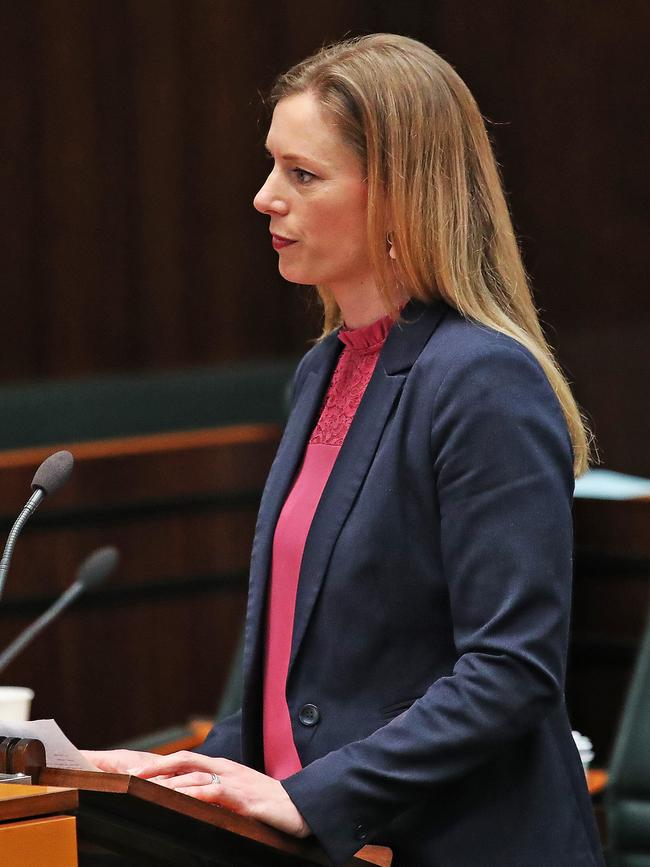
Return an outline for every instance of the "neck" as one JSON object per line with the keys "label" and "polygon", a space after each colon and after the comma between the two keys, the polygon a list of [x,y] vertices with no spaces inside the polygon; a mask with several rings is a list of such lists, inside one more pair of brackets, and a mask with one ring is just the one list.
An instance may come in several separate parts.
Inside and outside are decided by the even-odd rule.
{"label": "neck", "polygon": [[[379,293],[375,285],[340,288],[331,287],[331,291],[341,311],[342,317],[346,327],[351,329],[363,327],[394,311],[387,308],[385,300]],[[394,304],[395,311],[399,308],[409,299],[405,294],[396,298]]]}

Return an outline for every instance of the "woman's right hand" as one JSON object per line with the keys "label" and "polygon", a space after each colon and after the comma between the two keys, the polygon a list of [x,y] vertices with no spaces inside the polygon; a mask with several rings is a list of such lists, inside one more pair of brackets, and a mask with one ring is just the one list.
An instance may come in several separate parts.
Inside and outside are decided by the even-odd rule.
{"label": "woman's right hand", "polygon": [[92,750],[80,750],[83,756],[91,763],[102,771],[116,773],[128,773],[131,768],[135,768],[149,763],[159,757],[155,754],[147,752],[121,749],[96,751]]}

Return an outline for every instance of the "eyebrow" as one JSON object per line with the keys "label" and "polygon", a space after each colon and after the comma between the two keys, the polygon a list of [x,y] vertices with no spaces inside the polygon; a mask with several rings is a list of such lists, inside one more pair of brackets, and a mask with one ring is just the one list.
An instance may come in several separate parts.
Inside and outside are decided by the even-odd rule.
{"label": "eyebrow", "polygon": [[[287,161],[301,162],[305,161],[315,165],[322,165],[325,167],[329,167],[327,163],[322,160],[316,158],[290,153],[281,154],[281,158]],[[265,142],[265,150],[268,155],[273,156],[267,142]]]}

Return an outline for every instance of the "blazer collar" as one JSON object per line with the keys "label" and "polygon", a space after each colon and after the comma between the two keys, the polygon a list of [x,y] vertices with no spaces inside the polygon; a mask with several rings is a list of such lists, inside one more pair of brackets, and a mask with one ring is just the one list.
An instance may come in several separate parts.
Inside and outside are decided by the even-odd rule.
{"label": "blazer collar", "polygon": [[248,706],[254,706],[259,697],[259,690],[256,678],[261,673],[264,635],[264,615],[266,607],[268,578],[271,564],[274,532],[280,512],[302,460],[307,442],[315,424],[337,360],[343,346],[334,332],[314,348],[304,373],[277,452],[269,473],[260,504],[251,555],[249,590],[245,628],[244,665],[244,681],[249,699]]}
{"label": "blazer collar", "polygon": [[401,321],[396,323],[390,331],[380,357],[381,362],[386,373],[390,375],[409,370],[413,365],[436,328],[442,316],[449,308],[444,302],[438,301],[427,305],[415,299],[411,299],[402,310]]}
{"label": "blazer collar", "polygon": [[[443,300],[427,304],[412,298],[402,310],[401,319],[390,330],[379,359],[386,373],[390,375],[409,370],[413,365],[443,316],[450,308]],[[309,370],[319,370],[325,368],[329,376],[342,348],[337,330],[333,332],[318,345],[310,360]]]}

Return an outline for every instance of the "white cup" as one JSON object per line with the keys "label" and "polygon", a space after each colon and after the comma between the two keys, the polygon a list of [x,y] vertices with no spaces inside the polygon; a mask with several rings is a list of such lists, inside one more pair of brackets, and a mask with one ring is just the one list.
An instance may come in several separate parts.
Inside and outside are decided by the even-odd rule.
{"label": "white cup", "polygon": [[34,692],[30,688],[20,687],[0,686],[0,720],[13,721],[17,722],[30,720],[31,703],[34,697]]}
{"label": "white cup", "polygon": [[582,762],[586,774],[589,769],[590,765],[594,757],[593,745],[590,739],[577,731],[571,731]]}

